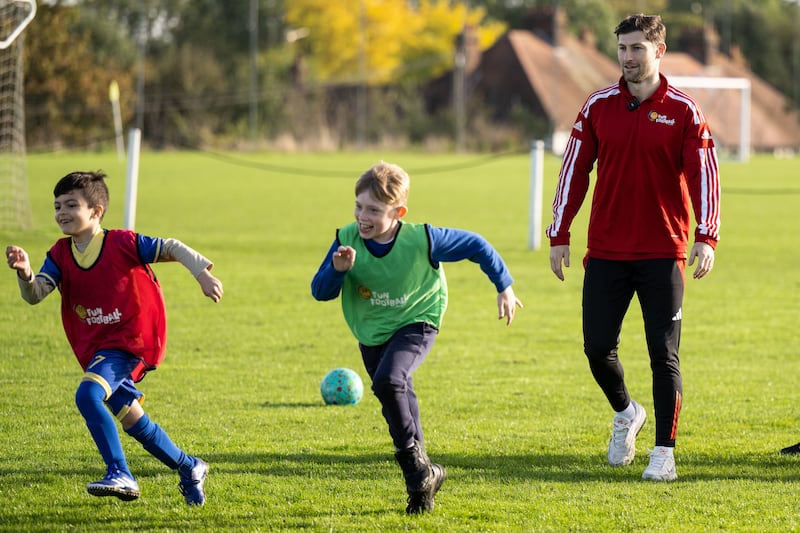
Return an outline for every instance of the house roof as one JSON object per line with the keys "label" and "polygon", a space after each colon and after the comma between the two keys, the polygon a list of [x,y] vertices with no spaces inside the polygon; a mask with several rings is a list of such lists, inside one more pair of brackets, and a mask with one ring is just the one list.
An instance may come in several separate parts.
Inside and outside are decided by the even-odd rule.
{"label": "house roof", "polygon": [[570,35],[562,36],[559,46],[554,46],[526,30],[511,30],[503,37],[509,41],[527,78],[556,130],[570,130],[580,108],[590,93],[614,83],[620,76],[619,68],[605,56],[592,47],[588,46]]}
{"label": "house roof", "polygon": [[[710,65],[704,65],[686,53],[676,52],[668,52],[661,62],[661,71],[667,76],[699,76],[744,78],[750,81],[751,93],[750,106],[751,110],[750,129],[751,148],[758,150],[773,150],[779,148],[800,148],[800,117],[783,94],[751,72],[745,65],[736,62],[721,54],[715,54]],[[732,90],[688,88],[683,90],[694,97],[700,105],[711,128],[712,133],[718,144],[725,146],[737,146],[740,133],[740,95],[738,91]]]}
{"label": "house roof", "polygon": [[[557,47],[528,30],[511,30],[483,53],[478,69],[478,84],[487,94],[494,95],[495,104],[523,100],[535,111],[541,111],[548,117],[555,133],[569,131],[580,108],[590,93],[616,82],[620,76],[619,66],[593,46],[569,34],[561,34]],[[667,76],[706,76],[747,78],[751,84],[751,149],[762,150],[800,146],[800,117],[781,93],[756,76],[740,62],[736,62],[721,54],[713,54],[711,65],[705,65],[686,53],[668,51],[661,63],[661,71]],[[709,123],[718,147],[735,149],[739,143],[740,94],[736,90],[683,88],[698,101]],[[508,70],[517,68],[517,73]]]}

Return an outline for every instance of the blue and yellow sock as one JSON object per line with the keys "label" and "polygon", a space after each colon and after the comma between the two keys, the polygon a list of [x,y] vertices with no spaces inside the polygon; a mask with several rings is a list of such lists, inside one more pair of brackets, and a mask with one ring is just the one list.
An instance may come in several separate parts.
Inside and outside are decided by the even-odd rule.
{"label": "blue and yellow sock", "polygon": [[90,381],[82,381],[77,390],[75,398],[76,405],[84,418],[88,429],[104,461],[109,469],[115,467],[133,477],[128,467],[114,418],[104,405],[105,389],[97,383]]}
{"label": "blue and yellow sock", "polygon": [[176,446],[164,430],[157,424],[149,419],[148,415],[144,414],[135,424],[126,430],[127,433],[141,443],[144,449],[171,469],[175,469],[184,475],[190,475],[191,470],[195,465],[195,459],[184,452]]}

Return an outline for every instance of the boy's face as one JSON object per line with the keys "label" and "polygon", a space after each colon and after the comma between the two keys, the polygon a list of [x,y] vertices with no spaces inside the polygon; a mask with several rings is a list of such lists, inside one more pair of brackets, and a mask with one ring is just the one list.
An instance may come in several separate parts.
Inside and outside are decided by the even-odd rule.
{"label": "boy's face", "polygon": [[393,239],[401,217],[405,215],[407,210],[405,206],[392,206],[375,199],[368,190],[356,195],[354,216],[358,224],[359,235],[364,239],[371,239],[380,242],[388,242]]}
{"label": "boy's face", "polygon": [[102,206],[89,207],[88,203],[81,190],[72,190],[55,198],[54,202],[55,220],[64,234],[69,235],[82,242],[88,240],[96,231],[99,226],[103,209]]}

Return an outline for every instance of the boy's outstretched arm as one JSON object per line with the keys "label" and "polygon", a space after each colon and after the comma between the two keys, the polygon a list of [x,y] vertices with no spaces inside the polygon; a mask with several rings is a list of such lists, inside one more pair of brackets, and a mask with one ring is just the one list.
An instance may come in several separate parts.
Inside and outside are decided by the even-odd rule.
{"label": "boy's outstretched arm", "polygon": [[522,308],[524,307],[522,303],[515,295],[511,286],[508,286],[506,289],[499,293],[498,292],[497,301],[499,314],[498,319],[506,318],[507,325],[510,325],[514,318],[517,307]]}
{"label": "boy's outstretched arm", "polygon": [[201,254],[177,239],[168,238],[163,240],[163,244],[157,259],[159,262],[166,261],[178,261],[193,274],[201,286],[203,293],[215,302],[219,301],[223,294],[222,282],[210,273],[213,263]]}
{"label": "boy's outstretched arm", "polygon": [[442,262],[453,262],[466,259],[479,264],[481,269],[490,279],[498,291],[497,299],[499,319],[506,318],[507,326],[513,321],[517,307],[522,308],[523,304],[515,295],[511,286],[513,281],[507,267],[499,254],[489,242],[477,233],[453,228],[441,228],[428,225],[427,227],[431,243],[431,258],[435,263]]}

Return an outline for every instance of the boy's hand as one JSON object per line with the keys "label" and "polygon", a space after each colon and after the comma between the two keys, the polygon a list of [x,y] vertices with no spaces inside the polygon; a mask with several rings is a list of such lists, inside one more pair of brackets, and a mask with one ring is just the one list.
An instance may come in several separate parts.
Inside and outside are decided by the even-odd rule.
{"label": "boy's hand", "polygon": [[515,295],[511,285],[497,295],[497,301],[499,314],[498,318],[501,319],[505,317],[508,326],[513,320],[515,315],[516,307],[523,308],[523,304],[521,302]]}
{"label": "boy's hand", "polygon": [[20,278],[25,280],[29,280],[33,277],[28,255],[25,250],[17,246],[11,245],[6,247],[6,255],[8,266],[17,271]]}
{"label": "boy's hand", "polygon": [[333,255],[333,265],[335,269],[340,272],[348,271],[354,266],[356,255],[356,251],[352,247],[346,246],[340,246]]}
{"label": "boy's hand", "polygon": [[196,277],[201,286],[203,293],[215,302],[219,302],[223,294],[222,282],[210,273],[209,269],[205,269]]}

